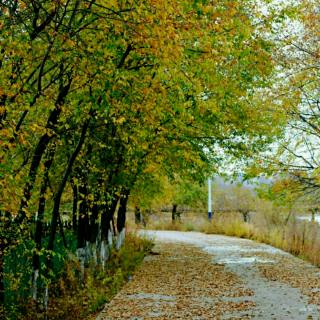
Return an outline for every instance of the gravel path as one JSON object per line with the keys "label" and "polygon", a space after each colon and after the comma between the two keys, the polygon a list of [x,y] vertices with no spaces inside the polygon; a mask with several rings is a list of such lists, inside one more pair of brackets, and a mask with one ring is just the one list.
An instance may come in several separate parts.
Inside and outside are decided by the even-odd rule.
{"label": "gravel path", "polygon": [[193,232],[159,231],[145,231],[146,236],[154,238],[156,245],[154,249],[155,254],[146,258],[143,264],[128,283],[105,308],[96,320],[119,319],[143,320],[148,319],[289,319],[320,319],[320,270],[275,248],[248,240],[216,235],[209,235]]}

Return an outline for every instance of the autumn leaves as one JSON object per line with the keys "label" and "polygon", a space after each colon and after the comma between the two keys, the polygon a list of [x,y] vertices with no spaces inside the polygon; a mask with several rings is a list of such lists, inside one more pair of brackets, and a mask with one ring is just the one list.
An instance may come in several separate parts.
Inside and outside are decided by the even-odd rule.
{"label": "autumn leaves", "polygon": [[[272,69],[270,46],[255,30],[248,13],[254,10],[246,3],[236,3],[225,0],[214,4],[210,1],[132,1],[72,0],[68,1],[9,1],[1,4],[0,103],[1,214],[5,225],[17,233],[0,233],[5,242],[2,249],[7,250],[14,246],[17,238],[29,239],[37,249],[33,253],[36,262],[44,249],[53,252],[58,229],[63,234],[62,211],[72,223],[72,234],[77,240],[78,250],[88,243],[100,243],[110,238],[114,214],[119,201],[118,230],[112,230],[113,234],[123,231],[127,202],[132,190],[143,190],[145,181],[154,181],[159,175],[201,181],[209,171],[215,170],[219,164],[218,149],[240,157],[247,155],[252,146],[257,150],[265,145],[264,136],[271,136],[270,123],[265,123],[260,117],[260,105],[255,94],[255,87],[263,87]],[[44,238],[43,223],[50,223],[50,233]],[[51,267],[48,259],[45,268]]]}

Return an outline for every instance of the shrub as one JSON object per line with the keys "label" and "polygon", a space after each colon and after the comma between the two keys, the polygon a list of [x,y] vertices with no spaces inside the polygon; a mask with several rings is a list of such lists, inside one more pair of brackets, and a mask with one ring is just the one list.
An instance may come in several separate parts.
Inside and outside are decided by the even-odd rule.
{"label": "shrub", "polygon": [[[5,306],[5,319],[16,319],[27,320],[44,319],[46,314],[48,319],[52,320],[64,319],[68,320],[83,319],[87,318],[89,314],[100,311],[104,304],[111,299],[131,276],[137,266],[142,262],[144,257],[151,249],[153,245],[151,241],[145,238],[141,238],[134,233],[128,234],[124,245],[119,251],[113,250],[104,270],[92,262],[85,270],[84,279],[81,279],[80,265],[76,257],[72,253],[68,253],[59,271],[58,276],[50,285],[50,294],[48,310],[44,310],[43,303],[36,304],[30,297],[30,286],[29,289],[29,296],[25,295],[27,284],[23,287],[23,291],[19,292],[19,285],[13,300],[8,301]],[[7,291],[5,295],[12,295],[11,291]]]}

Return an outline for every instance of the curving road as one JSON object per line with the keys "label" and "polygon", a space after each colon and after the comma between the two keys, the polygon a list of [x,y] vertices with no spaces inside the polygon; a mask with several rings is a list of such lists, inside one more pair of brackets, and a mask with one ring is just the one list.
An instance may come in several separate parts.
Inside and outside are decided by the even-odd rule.
{"label": "curving road", "polygon": [[286,319],[320,319],[320,270],[307,263],[273,247],[247,240],[217,235],[210,235],[194,232],[156,231],[142,231],[143,235],[154,239],[156,244],[154,250],[155,254],[146,258],[142,266],[136,273],[133,278],[105,308],[97,319],[129,319],[133,320],[152,319]]}

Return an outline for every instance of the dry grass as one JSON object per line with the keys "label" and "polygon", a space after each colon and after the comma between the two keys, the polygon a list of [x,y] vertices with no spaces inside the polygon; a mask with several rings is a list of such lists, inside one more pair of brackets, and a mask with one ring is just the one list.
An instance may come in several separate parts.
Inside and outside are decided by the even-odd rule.
{"label": "dry grass", "polygon": [[171,223],[170,213],[162,213],[150,218],[147,227],[148,229],[163,230],[192,231],[197,231],[209,234],[220,234],[242,238],[250,239],[277,247],[294,255],[309,261],[316,266],[320,266],[320,228],[318,224],[305,221],[301,221],[293,219],[286,224],[283,221],[279,215],[278,219],[261,214],[254,217],[250,223],[243,222],[240,215],[236,213],[232,214],[216,214],[210,223],[206,218],[205,212],[201,215],[193,213],[184,214],[180,222]]}

